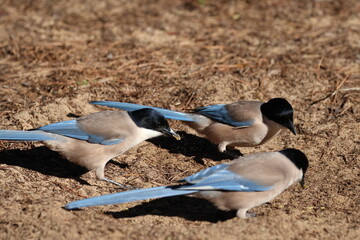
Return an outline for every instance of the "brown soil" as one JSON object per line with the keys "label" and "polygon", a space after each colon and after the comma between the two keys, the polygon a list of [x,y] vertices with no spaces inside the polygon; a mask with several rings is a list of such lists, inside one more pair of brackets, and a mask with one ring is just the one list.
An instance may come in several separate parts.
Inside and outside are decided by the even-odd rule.
{"label": "brown soil", "polygon": [[[257,217],[244,220],[236,219],[234,213],[217,210],[206,201],[187,197],[178,197],[117,205],[93,207],[78,211],[67,211],[61,208],[66,203],[78,199],[119,191],[110,185],[96,180],[92,172],[81,175],[84,171],[38,143],[25,143],[0,141],[0,238],[5,239],[244,239],[359,239],[360,233],[359,195],[360,189],[359,159],[360,127],[360,0],[300,1],[271,0],[251,1],[140,0],[134,1],[104,0],[100,1],[2,0],[0,6],[0,129],[30,129],[50,123],[70,119],[70,115],[84,115],[102,109],[88,104],[89,100],[112,100],[145,104],[179,110],[183,110],[209,104],[228,103],[242,99],[253,99],[265,101],[273,97],[283,97],[289,100],[295,108],[295,121],[299,134],[295,136],[288,131],[261,147],[239,149],[245,154],[295,147],[305,151],[311,162],[305,191],[295,184],[270,203],[253,209]],[[169,184],[209,166],[228,161],[227,156],[217,152],[214,146],[178,122],[172,121],[171,126],[184,136],[180,143],[168,138],[160,138],[144,143],[111,162],[106,166],[106,175],[114,180],[140,188]]]}

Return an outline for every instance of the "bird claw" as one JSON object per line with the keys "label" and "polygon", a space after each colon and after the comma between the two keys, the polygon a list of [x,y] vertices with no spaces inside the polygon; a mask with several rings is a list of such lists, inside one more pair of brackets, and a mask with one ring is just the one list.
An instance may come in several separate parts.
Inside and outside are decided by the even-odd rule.
{"label": "bird claw", "polygon": [[257,216],[257,214],[252,212],[247,212],[246,214],[246,218],[252,218]]}
{"label": "bird claw", "polygon": [[226,151],[223,151],[223,153],[231,157],[231,158],[235,159],[241,156],[241,155],[234,154],[234,153],[228,150],[224,150]]}

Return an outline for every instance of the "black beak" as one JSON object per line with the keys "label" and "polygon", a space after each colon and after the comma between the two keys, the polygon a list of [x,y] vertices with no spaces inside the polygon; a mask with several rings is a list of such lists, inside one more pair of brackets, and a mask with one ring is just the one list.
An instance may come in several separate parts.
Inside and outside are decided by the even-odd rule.
{"label": "black beak", "polygon": [[302,188],[305,188],[305,181],[304,177],[300,180],[300,184]]}
{"label": "black beak", "polygon": [[175,132],[175,131],[170,128],[168,129],[163,129],[163,130],[162,132],[167,135],[170,136],[174,137],[176,140],[181,140],[181,136]]}
{"label": "black beak", "polygon": [[296,135],[296,129],[294,125],[292,120],[290,120],[289,120],[287,125],[286,123],[286,127],[295,135]]}

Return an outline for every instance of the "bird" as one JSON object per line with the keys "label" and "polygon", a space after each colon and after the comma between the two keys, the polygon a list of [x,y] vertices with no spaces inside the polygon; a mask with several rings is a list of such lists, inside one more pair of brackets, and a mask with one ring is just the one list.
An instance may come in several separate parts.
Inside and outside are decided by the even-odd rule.
{"label": "bird", "polygon": [[114,184],[122,188],[129,188],[124,185],[105,177],[104,170],[106,163],[113,158],[132,148],[138,144],[148,139],[162,135],[168,135],[180,140],[180,136],[175,131],[171,129],[167,121],[161,113],[153,109],[147,108],[131,111],[102,111],[89,114],[76,119],[54,123],[27,131],[11,130],[0,130],[0,140],[25,141],[40,141],[46,146],[52,150],[58,152],[69,161],[84,167],[90,171],[95,170],[96,177],[101,180]]}
{"label": "bird", "polygon": [[160,108],[141,105],[131,103],[127,103],[108,101],[91,101],[92,104],[128,110],[135,110],[140,108],[147,107],[154,109],[160,112],[168,119],[180,120],[218,146],[219,152],[232,153],[227,150],[232,150],[236,147],[251,147],[258,146],[265,143],[278,134],[283,129],[288,129],[296,136],[296,129],[293,122],[293,116],[294,110],[290,103],[285,98],[271,98],[268,102],[252,101],[246,101],[244,100],[228,104],[218,104],[195,108],[188,113],[179,112]]}
{"label": "bird", "polygon": [[302,151],[292,148],[274,152],[265,152],[257,153],[238,158],[229,162],[213,166],[203,170],[180,181],[182,183],[177,185],[148,188],[126,191],[79,200],[66,204],[63,208],[69,210],[92,206],[124,203],[129,202],[157,198],[168,197],[182,195],[191,195],[208,200],[221,210],[237,210],[236,217],[243,218],[251,217],[253,214],[247,213],[248,210],[262,204],[270,201],[281,193],[291,185],[296,182],[300,182],[303,187],[305,183],[305,174],[309,165],[308,159]]}

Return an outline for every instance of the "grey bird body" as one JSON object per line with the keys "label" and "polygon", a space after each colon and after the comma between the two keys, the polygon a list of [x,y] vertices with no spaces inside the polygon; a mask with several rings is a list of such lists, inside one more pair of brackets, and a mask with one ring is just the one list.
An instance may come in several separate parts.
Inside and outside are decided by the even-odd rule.
{"label": "grey bird body", "polygon": [[[113,158],[121,154],[145,140],[165,134],[179,137],[168,125],[164,117],[160,114],[156,113],[154,118],[154,110],[148,109],[150,113],[146,112],[142,109],[133,112],[119,111],[106,111],[94,113],[73,120],[50,124],[33,131],[22,131],[0,130],[0,139],[8,140],[27,141],[41,141],[49,148],[54,151],[58,152],[69,161],[84,167],[90,170],[95,170],[98,179],[110,182],[118,185],[124,188],[124,186],[104,177],[104,169],[107,162]],[[145,119],[147,120],[141,123]]]}
{"label": "grey bird body", "polygon": [[273,152],[271,153],[263,153],[255,154],[232,161],[230,164],[229,170],[245,178],[265,186],[272,186],[272,188],[266,191],[246,192],[232,192],[228,191],[224,192],[216,191],[201,191],[196,195],[210,201],[221,210],[237,210],[237,216],[240,218],[247,218],[246,212],[250,209],[270,201],[281,193],[287,188],[294,183],[301,180],[303,177],[303,170],[299,169],[285,156],[278,152]]}
{"label": "grey bird body", "polygon": [[226,105],[229,115],[235,122],[251,122],[251,125],[235,127],[231,125],[223,123],[217,121],[202,115],[196,113],[196,121],[192,122],[183,122],[200,133],[204,135],[212,142],[218,145],[219,151],[224,152],[227,146],[236,147],[251,147],[261,145],[280,133],[285,127],[269,119],[261,113],[260,106],[264,103],[257,101],[242,101]]}
{"label": "grey bird body", "polygon": [[220,209],[225,210],[237,210],[237,215],[240,219],[248,217],[247,212],[250,209],[270,201],[281,193],[292,184],[299,181],[303,185],[305,176],[308,166],[308,160],[305,155],[301,151],[294,149],[287,149],[279,152],[259,153],[239,158],[228,163],[221,164],[208,168],[182,180],[185,184],[181,185],[151,188],[128,191],[86,199],[73,202],[66,205],[65,209],[72,209],[98,205],[124,203],[127,202],[154,198],[175,196],[180,195],[192,195],[209,200],[211,202]]}
{"label": "grey bird body", "polygon": [[52,150],[58,152],[69,161],[84,167],[90,170],[96,170],[96,176],[100,179],[104,179],[104,169],[107,162],[113,158],[122,154],[145,140],[162,135],[162,133],[157,131],[137,127],[126,111],[105,111],[101,112],[95,113],[77,119],[81,130],[86,131],[87,133],[101,136],[105,136],[105,139],[124,139],[120,143],[109,145],[96,144],[81,140],[59,135],[56,136],[56,140],[45,141],[42,143]]}

